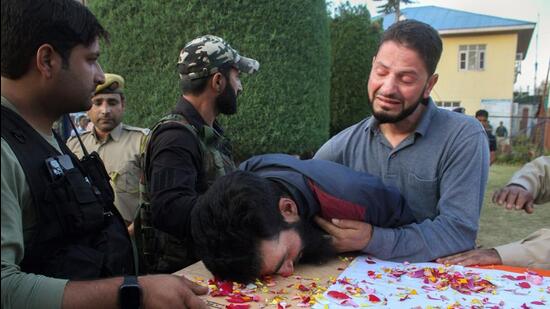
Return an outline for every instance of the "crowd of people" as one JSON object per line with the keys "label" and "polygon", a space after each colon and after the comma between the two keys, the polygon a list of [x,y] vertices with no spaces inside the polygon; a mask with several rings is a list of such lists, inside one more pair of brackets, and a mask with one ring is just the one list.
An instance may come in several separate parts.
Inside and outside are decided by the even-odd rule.
{"label": "crowd of people", "polygon": [[[550,268],[550,229],[541,229],[521,241],[488,249],[475,248],[479,221],[490,165],[493,161],[486,111],[474,117],[438,108],[429,95],[439,79],[436,69],[443,47],[439,34],[431,26],[411,19],[397,22],[384,32],[373,60],[367,89],[373,114],[329,139],[309,161],[282,154],[269,154],[252,157],[236,167],[230,143],[216,118],[237,113],[237,97],[244,91],[239,74],[255,74],[260,68],[259,62],[240,54],[223,38],[205,34],[185,44],[176,63],[181,91],[172,111],[149,129],[130,126],[122,122],[125,110],[133,105],[125,100],[125,77],[115,73],[104,73],[99,63],[100,41],[109,39],[109,33],[86,7],[75,0],[2,0],[1,100],[2,104],[2,225],[2,307],[7,308],[207,308],[200,297],[207,289],[173,273],[201,259],[216,277],[247,282],[265,274],[291,275],[297,262],[318,262],[342,252],[362,252],[385,260],[417,262],[434,261],[461,265],[496,264]],[[534,205],[550,201],[550,157],[540,157],[520,169],[505,187],[494,193],[493,202],[508,208],[534,213]],[[64,115],[84,112],[67,142],[51,128]],[[499,138],[508,134],[498,127],[496,133]]]}

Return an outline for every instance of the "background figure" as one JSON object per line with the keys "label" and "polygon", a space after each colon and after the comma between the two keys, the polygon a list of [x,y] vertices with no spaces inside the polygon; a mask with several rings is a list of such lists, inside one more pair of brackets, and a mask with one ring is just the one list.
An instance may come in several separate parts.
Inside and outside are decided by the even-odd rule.
{"label": "background figure", "polygon": [[358,221],[340,220],[336,223],[320,220],[319,224],[331,234],[336,245],[342,251],[360,250],[382,259],[415,262],[431,261],[439,257],[474,248],[478,229],[479,219],[488,173],[489,157],[486,134],[476,119],[460,113],[438,108],[429,96],[439,77],[435,72],[442,50],[442,42],[437,31],[427,24],[411,19],[395,23],[385,31],[378,48],[369,77],[368,89],[373,115],[333,137],[319,149],[314,158],[334,161],[354,169],[380,177],[385,185],[397,187],[408,203],[418,223],[406,225],[396,228],[385,228]]}
{"label": "background figure", "polygon": [[[148,133],[148,129],[139,128],[127,125],[122,122],[126,105],[124,94],[125,80],[119,75],[106,73],[104,83],[97,86],[92,101],[92,106],[86,115],[81,116],[80,120],[90,118],[93,125],[92,130],[81,133],[81,140],[89,153],[96,151],[101,158],[110,177],[115,195],[115,205],[128,225],[134,220],[139,204],[139,180],[140,174],[139,157],[141,142],[144,136]],[[82,148],[76,137],[71,137],[67,142],[67,146],[81,159],[84,155]],[[81,121],[81,128],[86,128],[87,123]]]}
{"label": "background figure", "polygon": [[487,111],[482,109],[476,112],[475,116],[477,120],[481,123],[486,132],[489,144],[490,156],[490,164],[493,164],[496,158],[497,141],[495,136],[492,133],[492,128],[488,120],[489,115]]}
{"label": "background figure", "polygon": [[463,114],[465,114],[465,108],[463,107],[457,107],[455,108],[451,111]]}
{"label": "background figure", "polygon": [[499,147],[502,152],[504,147],[504,146],[509,145],[508,138],[508,132],[506,127],[504,126],[502,120],[497,128],[495,133],[497,141],[498,147]]}
{"label": "background figure", "polygon": [[[76,133],[77,131],[80,135],[81,134],[87,131],[88,124],[90,123],[90,120],[87,115],[80,115],[75,123]],[[71,130],[71,136],[75,136],[76,134],[74,130]]]}
{"label": "background figure", "polygon": [[[550,229],[539,230],[519,241],[489,249],[476,249],[436,260],[440,263],[458,264],[466,266],[471,265],[480,265],[499,264],[535,268],[550,269]],[[539,204],[550,202],[550,156],[542,156],[524,165],[519,171],[517,171],[506,186],[494,192],[492,201],[508,209],[523,210],[529,214],[534,212],[533,204]]]}
{"label": "background figure", "polygon": [[219,114],[231,115],[237,112],[237,97],[243,90],[240,79],[240,73],[253,73],[259,69],[259,62],[242,56],[221,38],[211,35],[205,35],[188,42],[181,51],[177,65],[182,93],[172,113],[164,117],[154,125],[146,145],[142,164],[144,171],[142,189],[143,203],[139,218],[136,223],[136,239],[139,251],[143,254],[140,265],[145,272],[162,273],[171,273],[197,261],[192,250],[192,241],[190,237],[190,214],[198,197],[205,192],[214,180],[235,168],[230,144],[217,120]]}

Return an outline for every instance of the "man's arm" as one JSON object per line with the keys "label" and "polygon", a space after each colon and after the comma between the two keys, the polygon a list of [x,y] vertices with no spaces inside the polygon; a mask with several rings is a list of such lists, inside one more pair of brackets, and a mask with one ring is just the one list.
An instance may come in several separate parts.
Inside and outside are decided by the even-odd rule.
{"label": "man's arm", "polygon": [[199,172],[202,168],[202,161],[196,137],[183,126],[174,124],[173,128],[167,129],[155,136],[149,149],[149,166],[147,166],[148,188],[151,198],[151,206],[153,214],[153,225],[160,230],[182,239],[188,236],[190,215],[192,208],[195,204],[198,197],[196,189]]}
{"label": "man's arm", "polygon": [[[433,220],[427,219],[420,223],[415,223],[392,229],[373,226],[371,237],[363,251],[383,259],[415,262],[430,261],[440,257],[474,248],[477,233],[479,217],[488,174],[489,156],[486,136],[481,132],[477,132],[465,138],[450,150],[443,167],[440,183],[440,196],[437,206],[439,213]],[[363,222],[350,223],[345,220],[339,220],[340,226],[335,225],[332,230],[333,239],[337,242],[338,236],[347,233],[348,237],[359,240],[352,244],[334,244],[343,251],[354,251],[363,244],[365,240],[354,236],[353,232],[365,234],[368,229],[368,224]],[[354,226],[353,230],[341,227],[352,225]]]}
{"label": "man's arm", "polygon": [[[175,275],[151,275],[139,277],[138,281],[142,288],[142,303],[144,308],[200,308],[207,309],[206,305],[197,295],[205,294],[209,289],[196,284],[183,277]],[[123,281],[122,277],[92,281],[71,281],[67,284],[63,298],[63,309],[112,308],[119,308],[118,293],[119,288]]]}
{"label": "man's arm", "polygon": [[67,280],[55,279],[33,274],[22,273],[18,265],[23,258],[24,251],[23,220],[23,209],[28,209],[25,213],[28,220],[32,220],[31,199],[26,182],[24,173],[19,164],[15,155],[2,137],[1,146],[1,255],[1,296],[3,308],[59,308]]}
{"label": "man's arm", "polygon": [[508,185],[515,184],[523,187],[533,195],[535,205],[536,204],[541,204],[550,201],[550,156],[541,156],[523,166],[520,170],[516,172],[510,180]]}
{"label": "man's arm", "polygon": [[478,249],[460,253],[452,256],[437,259],[437,263],[450,264],[457,264],[465,266],[474,265],[504,265],[533,268],[550,269],[550,229],[541,229],[522,240],[508,244],[489,249]]}
{"label": "man's arm", "polygon": [[477,234],[479,218],[488,176],[489,158],[487,139],[482,131],[466,136],[450,147],[447,157],[443,159],[439,184],[440,197],[437,203],[438,215],[433,219],[427,219],[417,224],[413,223],[396,229],[385,229],[374,227],[372,239],[364,251],[384,259],[407,260],[412,262],[425,261],[430,261],[440,257],[474,248]]}

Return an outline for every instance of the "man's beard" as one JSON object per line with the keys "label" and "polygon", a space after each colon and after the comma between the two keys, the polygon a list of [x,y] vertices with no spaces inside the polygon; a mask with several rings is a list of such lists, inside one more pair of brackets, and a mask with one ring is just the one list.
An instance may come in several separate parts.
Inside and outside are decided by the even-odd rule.
{"label": "man's beard", "polygon": [[311,222],[301,219],[301,220],[290,225],[298,232],[302,241],[303,248],[302,251],[302,256],[299,262],[313,264],[320,264],[325,262],[336,255],[336,252],[331,242],[331,238],[322,230]]}
{"label": "man's beard", "polygon": [[221,94],[216,97],[216,106],[219,112],[226,115],[231,115],[237,113],[237,96],[233,88],[228,82],[225,89]]}
{"label": "man's beard", "polygon": [[[412,114],[418,107],[422,103],[424,104],[423,94],[425,90],[425,86],[421,93],[415,102],[410,106],[404,109],[396,115],[392,115],[388,113],[383,110],[381,111],[375,111],[373,104],[373,102],[376,97],[376,92],[374,93],[373,98],[370,98],[370,102],[372,109],[372,113],[375,118],[381,123],[396,123],[406,118]],[[385,96],[391,99],[396,99],[403,102],[402,98],[391,95],[389,96]]]}

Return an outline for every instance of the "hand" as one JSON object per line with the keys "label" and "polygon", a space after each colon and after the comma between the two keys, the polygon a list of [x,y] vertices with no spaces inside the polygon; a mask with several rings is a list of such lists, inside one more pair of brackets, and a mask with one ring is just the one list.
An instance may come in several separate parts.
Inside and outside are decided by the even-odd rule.
{"label": "hand", "polygon": [[139,281],[142,287],[143,293],[143,308],[188,308],[192,309],[197,308],[208,309],[206,305],[197,295],[207,294],[208,288],[195,284],[183,276],[173,275],[148,275],[139,277]]}
{"label": "hand", "polygon": [[478,249],[467,251],[453,255],[436,259],[436,263],[447,264],[456,264],[464,266],[475,265],[498,265],[502,264],[501,258],[496,250],[491,248],[492,249]]}
{"label": "hand", "polygon": [[514,209],[519,210],[523,209],[526,213],[531,213],[535,210],[533,209],[534,198],[532,194],[524,188],[520,186],[511,184],[494,192],[492,199],[493,203],[496,203],[500,205],[505,205],[506,209]]}
{"label": "hand", "polygon": [[337,219],[332,219],[330,222],[320,217],[316,216],[315,221],[321,228],[331,235],[332,239],[332,244],[337,252],[342,252],[357,251],[361,250],[367,246],[372,236],[372,225],[361,221]]}

